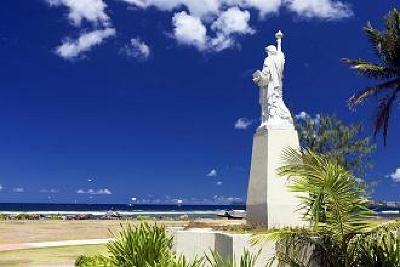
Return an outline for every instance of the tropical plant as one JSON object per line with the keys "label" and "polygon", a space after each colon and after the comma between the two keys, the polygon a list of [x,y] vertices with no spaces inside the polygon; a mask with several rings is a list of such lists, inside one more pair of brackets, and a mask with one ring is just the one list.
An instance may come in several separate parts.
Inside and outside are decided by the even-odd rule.
{"label": "tropical plant", "polygon": [[378,81],[378,84],[370,86],[353,95],[349,100],[350,107],[353,108],[364,102],[372,96],[378,96],[378,102],[376,115],[374,123],[374,135],[382,130],[385,146],[387,143],[387,139],[390,115],[394,104],[398,100],[400,89],[400,12],[396,9],[394,9],[385,16],[385,29],[381,31],[375,28],[369,23],[364,27],[364,31],[368,38],[374,51],[379,58],[379,62],[374,62],[363,59],[353,59],[345,58],[341,60],[347,64],[358,73],[370,79]]}
{"label": "tropical plant", "polygon": [[299,134],[300,143],[302,147],[317,153],[322,154],[337,161],[347,169],[352,171],[356,174],[362,174],[366,168],[371,167],[369,155],[375,150],[375,145],[372,145],[368,137],[361,137],[362,125],[360,124],[351,124],[347,125],[337,118],[336,114],[330,115],[318,115],[314,118],[305,113],[301,116],[303,117],[296,120],[296,128]]}
{"label": "tropical plant", "polygon": [[172,238],[166,231],[165,226],[151,225],[143,222],[140,226],[134,227],[129,224],[123,227],[121,224],[122,229],[119,233],[115,235],[113,241],[107,244],[109,256],[105,257],[100,255],[90,257],[86,256],[81,256],[75,261],[75,266],[88,267],[88,266],[121,267],[200,267],[201,259],[197,259],[192,262],[187,261],[184,257],[177,257],[172,250]]}
{"label": "tropical plant", "polygon": [[84,267],[115,267],[109,258],[101,255],[90,256],[82,255],[75,260],[75,266]]}
{"label": "tropical plant", "polygon": [[390,222],[378,226],[374,228],[369,232],[356,236],[351,242],[349,248],[349,255],[352,256],[352,266],[363,267],[373,267],[378,266],[393,267],[400,266],[400,222]]}
{"label": "tropical plant", "polygon": [[[205,262],[208,263],[207,266],[214,267],[233,267],[237,266],[236,262],[231,258],[224,258],[215,251],[210,251],[210,253],[205,255]],[[256,266],[257,261],[261,253],[260,249],[256,254],[252,254],[250,251],[245,249],[239,261],[239,266],[237,267],[252,267]]]}
{"label": "tropical plant", "polygon": [[297,151],[293,149],[288,149],[284,153],[285,164],[278,171],[280,175],[291,179],[290,190],[298,194],[301,201],[301,207],[304,211],[304,218],[310,222],[312,228],[291,228],[273,231],[259,237],[276,240],[278,245],[278,252],[272,260],[292,266],[305,266],[322,258],[325,262],[319,262],[320,266],[346,266],[349,261],[347,253],[349,241],[357,234],[365,231],[368,226],[367,219],[370,212],[367,208],[367,200],[364,190],[359,186],[356,178],[335,160],[327,156],[321,155],[309,150]]}
{"label": "tropical plant", "polygon": [[285,165],[279,169],[279,174],[292,180],[290,190],[299,194],[305,219],[309,221],[312,227],[308,228],[288,228],[271,230],[267,233],[256,236],[255,241],[270,240],[276,241],[276,252],[269,262],[269,266],[277,262],[279,266],[303,266],[342,267],[364,267],[399,266],[400,254],[400,223],[396,222],[374,227],[367,221],[371,213],[366,207],[367,200],[365,192],[354,176],[337,162],[323,155],[318,154],[309,150],[305,150],[300,152],[290,149],[284,152]]}
{"label": "tropical plant", "polygon": [[153,266],[165,259],[171,259],[172,237],[167,234],[164,226],[151,226],[147,223],[143,223],[139,227],[135,228],[129,224],[120,231],[118,235],[115,236],[115,240],[109,243],[107,247],[111,255],[110,258],[117,266]]}
{"label": "tropical plant", "polygon": [[304,215],[306,219],[310,221],[316,230],[323,228],[329,230],[340,239],[348,232],[357,232],[368,225],[365,220],[370,212],[366,207],[368,203],[365,192],[351,172],[347,170],[336,161],[324,155],[318,154],[310,150],[304,150],[300,152],[293,149],[289,149],[284,152],[283,156],[285,163],[278,171],[279,175],[287,177],[292,180],[288,188],[292,191],[298,193],[302,203],[302,207],[305,211]]}

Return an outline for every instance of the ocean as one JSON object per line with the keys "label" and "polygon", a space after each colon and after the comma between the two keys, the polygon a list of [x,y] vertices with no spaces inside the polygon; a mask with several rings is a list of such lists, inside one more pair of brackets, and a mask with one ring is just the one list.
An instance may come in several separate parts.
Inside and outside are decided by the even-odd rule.
{"label": "ocean", "polygon": [[62,214],[66,215],[73,214],[82,214],[103,215],[110,211],[117,212],[122,215],[128,215],[132,216],[137,215],[168,215],[172,216],[187,215],[192,215],[205,216],[216,215],[222,211],[233,210],[245,210],[245,205],[149,205],[121,204],[62,204],[28,203],[0,203],[0,213],[7,214],[16,214],[20,213],[35,214],[40,214],[44,215],[49,214]]}

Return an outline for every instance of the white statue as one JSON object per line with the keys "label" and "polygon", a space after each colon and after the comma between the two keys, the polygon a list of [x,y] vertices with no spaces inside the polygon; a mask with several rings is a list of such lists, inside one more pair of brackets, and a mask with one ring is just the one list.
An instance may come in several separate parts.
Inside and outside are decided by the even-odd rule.
{"label": "white statue", "polygon": [[272,128],[293,128],[293,121],[290,113],[283,100],[282,89],[283,85],[282,81],[285,61],[285,56],[281,49],[281,40],[283,35],[280,30],[275,36],[277,41],[277,47],[270,45],[265,48],[268,55],[265,60],[262,71],[258,70],[253,74],[253,81],[259,86],[260,92],[260,99],[259,101],[262,109],[261,124],[258,128],[263,128],[267,127]]}

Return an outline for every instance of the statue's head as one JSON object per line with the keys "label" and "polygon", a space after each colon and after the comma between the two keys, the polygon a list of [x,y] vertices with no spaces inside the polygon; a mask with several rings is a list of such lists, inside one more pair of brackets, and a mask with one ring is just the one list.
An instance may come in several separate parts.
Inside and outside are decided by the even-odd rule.
{"label": "statue's head", "polygon": [[270,45],[265,48],[267,49],[265,49],[268,55],[275,55],[277,51],[277,49],[274,45]]}

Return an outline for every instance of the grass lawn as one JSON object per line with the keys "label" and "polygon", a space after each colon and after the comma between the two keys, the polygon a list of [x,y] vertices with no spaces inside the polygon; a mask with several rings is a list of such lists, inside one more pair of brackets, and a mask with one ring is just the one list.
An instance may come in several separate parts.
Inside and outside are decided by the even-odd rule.
{"label": "grass lawn", "polygon": [[[28,243],[35,242],[41,242],[63,240],[89,239],[108,238],[112,237],[110,230],[115,233],[119,232],[121,222],[123,225],[126,221],[95,220],[81,221],[62,221],[40,220],[38,221],[0,221],[0,244]],[[200,221],[195,221],[195,223],[188,221],[157,221],[157,224],[164,224],[168,226],[188,226],[192,224],[196,226],[209,227],[236,224],[241,223],[236,221],[220,220],[204,220]],[[142,222],[136,221],[128,221],[132,224],[139,224]],[[150,224],[155,222],[149,221]]]}
{"label": "grass lawn", "polygon": [[22,266],[20,267],[33,266],[37,267],[40,266],[61,266],[74,266],[74,262],[77,256],[83,255],[106,254],[106,245],[87,245],[85,246],[69,246],[50,248],[37,249],[23,250],[0,252],[0,266],[7,266],[11,267]]}

